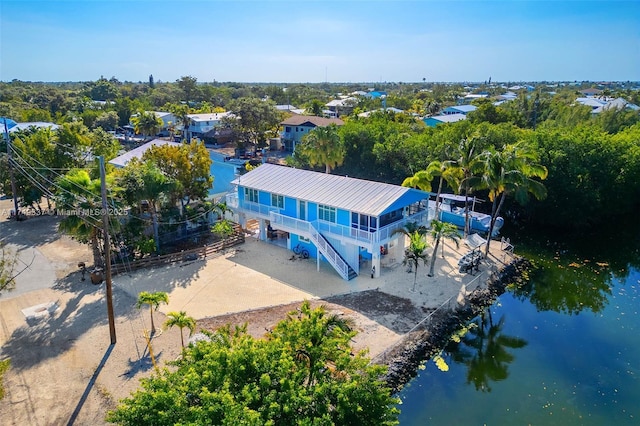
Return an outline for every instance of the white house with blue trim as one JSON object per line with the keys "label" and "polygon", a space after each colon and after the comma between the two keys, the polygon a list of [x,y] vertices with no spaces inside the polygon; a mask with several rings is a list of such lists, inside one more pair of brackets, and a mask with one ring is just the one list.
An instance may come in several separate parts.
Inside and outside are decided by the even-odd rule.
{"label": "white house with blue trim", "polygon": [[349,280],[359,275],[361,263],[367,262],[367,273],[371,272],[375,277],[379,277],[383,256],[387,264],[401,262],[404,256],[404,235],[396,232],[412,221],[427,226],[435,213],[427,208],[429,193],[406,187],[286,167],[267,163],[239,177],[231,183],[238,188],[226,196],[227,205],[239,216],[239,223],[245,228],[247,220],[254,219],[259,222],[259,239],[267,241],[269,227],[287,235],[287,249],[305,248],[317,262],[319,269],[321,261],[328,261],[343,279]]}

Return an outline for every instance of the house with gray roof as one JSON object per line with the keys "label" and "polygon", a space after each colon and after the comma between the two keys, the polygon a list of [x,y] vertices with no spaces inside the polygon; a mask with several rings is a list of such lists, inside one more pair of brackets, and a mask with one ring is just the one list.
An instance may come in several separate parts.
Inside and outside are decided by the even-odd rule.
{"label": "house with gray roof", "polygon": [[591,111],[595,114],[600,113],[604,111],[611,110],[625,110],[640,111],[640,107],[634,104],[633,104],[622,98],[615,98],[617,99],[610,100],[603,105],[595,108]]}
{"label": "house with gray roof", "polygon": [[191,140],[192,137],[203,139],[208,132],[220,126],[223,118],[232,116],[232,113],[228,112],[224,112],[220,113],[210,113],[188,114],[189,124],[187,140]]}
{"label": "house with gray roof", "polygon": [[429,193],[411,188],[365,180],[298,169],[266,163],[237,178],[232,182],[237,188],[226,196],[227,205],[238,215],[240,224],[245,227],[248,220],[257,220],[259,224],[259,239],[268,241],[275,230],[281,235],[286,235],[286,248],[303,250],[316,260],[319,268],[321,262],[328,262],[344,280],[350,280],[360,274],[363,267],[365,273],[378,277],[382,266],[401,262],[404,255],[404,234],[396,232],[412,221],[427,226],[434,213],[427,208]]}
{"label": "house with gray roof", "polygon": [[478,108],[477,107],[473,105],[459,105],[455,106],[451,106],[444,109],[441,114],[443,115],[462,114],[466,115],[470,112],[474,111]]}
{"label": "house with gray roof", "polygon": [[466,114],[457,113],[452,114],[432,116],[430,117],[425,117],[423,121],[424,121],[426,125],[431,127],[435,127],[440,124],[452,123],[467,119]]}
{"label": "house with gray roof", "polygon": [[172,142],[161,139],[154,139],[115,158],[108,162],[113,165],[117,168],[121,168],[125,167],[127,163],[131,161],[133,158],[142,159],[144,153],[155,146],[161,146],[165,145],[176,146],[181,146],[181,143]]}
{"label": "house with gray roof", "polygon": [[301,142],[302,137],[317,127],[323,127],[332,124],[341,125],[345,123],[341,120],[336,118],[327,118],[315,116],[294,115],[279,123],[283,126],[283,130],[280,135],[285,150],[292,152],[295,150],[295,146]]}

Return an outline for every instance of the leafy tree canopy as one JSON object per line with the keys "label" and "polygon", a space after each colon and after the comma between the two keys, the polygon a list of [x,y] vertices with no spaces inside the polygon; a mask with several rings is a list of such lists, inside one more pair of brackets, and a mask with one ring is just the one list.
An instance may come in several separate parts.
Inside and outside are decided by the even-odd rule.
{"label": "leafy tree canopy", "polygon": [[210,335],[210,340],[197,342],[186,349],[182,359],[174,363],[175,369],[164,369],[160,375],[142,380],[142,388],[121,402],[119,407],[108,414],[107,420],[122,425],[172,425],[176,424],[249,425],[397,425],[397,399],[390,396],[389,391],[379,379],[384,367],[370,365],[363,353],[352,355],[349,343],[355,333],[350,331],[342,318],[327,313],[324,308],[311,309],[306,301],[299,311],[293,311],[264,339],[254,339],[246,333],[246,327],[232,329],[227,326]]}
{"label": "leafy tree canopy", "polygon": [[223,118],[226,125],[232,128],[238,139],[239,146],[244,147],[254,145],[257,147],[263,146],[270,132],[276,131],[281,120],[281,115],[272,102],[268,101],[263,101],[257,98],[251,97],[244,97],[232,101],[228,106],[229,111],[233,112],[233,116]]}

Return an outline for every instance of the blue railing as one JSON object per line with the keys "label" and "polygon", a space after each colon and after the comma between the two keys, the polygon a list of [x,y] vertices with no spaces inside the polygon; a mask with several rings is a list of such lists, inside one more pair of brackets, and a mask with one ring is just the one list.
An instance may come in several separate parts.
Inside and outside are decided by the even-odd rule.
{"label": "blue railing", "polygon": [[[359,228],[341,225],[329,222],[316,220],[312,222],[312,226],[320,233],[357,241],[370,249],[376,249],[376,245],[394,237],[392,236],[410,222],[416,222],[427,227],[434,216],[433,208],[429,208],[421,211],[385,226],[374,232],[359,229]],[[300,231],[305,233],[306,236],[310,235],[309,226],[310,222],[304,221],[279,214],[279,209],[269,206],[251,202],[245,200],[241,202],[238,198],[237,194],[227,194],[226,198],[228,206],[233,209],[240,209],[258,214],[265,218],[269,218],[273,223],[290,228],[292,232]],[[269,217],[274,213],[276,220]]]}

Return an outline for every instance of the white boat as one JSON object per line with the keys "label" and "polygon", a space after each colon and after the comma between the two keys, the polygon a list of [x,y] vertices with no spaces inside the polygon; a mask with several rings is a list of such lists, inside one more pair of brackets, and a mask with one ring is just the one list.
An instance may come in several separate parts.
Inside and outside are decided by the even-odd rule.
{"label": "white boat", "polygon": [[224,160],[225,162],[239,166],[245,166],[248,161],[248,160],[234,158],[232,157],[225,157]]}
{"label": "white boat", "polygon": [[[439,215],[439,220],[453,224],[464,229],[466,216],[465,211],[465,196],[450,194],[440,194]],[[475,204],[482,201],[471,195],[468,199],[471,205],[469,213],[470,231],[488,234],[491,221],[491,216],[487,214],[475,211]],[[497,236],[504,223],[504,219],[501,217],[496,217],[492,236]],[[432,194],[433,200],[429,199],[429,207],[435,210],[436,201],[435,199],[437,194]]]}

